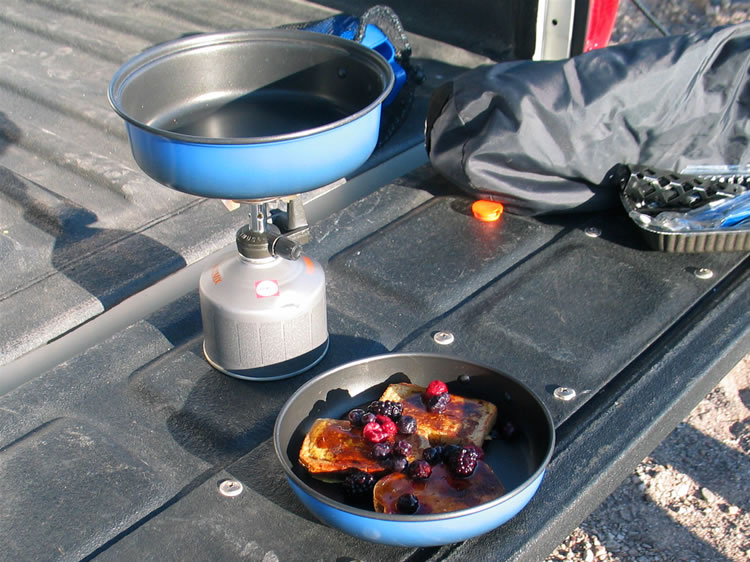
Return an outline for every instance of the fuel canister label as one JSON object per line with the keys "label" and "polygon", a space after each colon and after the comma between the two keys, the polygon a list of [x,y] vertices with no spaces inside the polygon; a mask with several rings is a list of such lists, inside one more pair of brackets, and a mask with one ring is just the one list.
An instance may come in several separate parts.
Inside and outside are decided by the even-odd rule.
{"label": "fuel canister label", "polygon": [[264,298],[278,296],[279,294],[279,286],[276,280],[261,280],[255,282],[255,290],[257,298]]}

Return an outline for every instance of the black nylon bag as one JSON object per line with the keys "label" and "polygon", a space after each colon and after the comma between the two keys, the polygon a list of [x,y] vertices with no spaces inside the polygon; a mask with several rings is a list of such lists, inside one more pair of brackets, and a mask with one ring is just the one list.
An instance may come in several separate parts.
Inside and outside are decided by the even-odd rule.
{"label": "black nylon bag", "polygon": [[616,189],[605,181],[608,170],[618,163],[641,164],[676,172],[691,164],[748,164],[750,128],[750,22],[679,36],[674,36],[613,46],[560,61],[513,61],[475,69],[433,91],[426,122],[426,145],[432,165],[449,180],[478,197],[502,202],[509,212],[526,215],[595,210],[618,205]]}

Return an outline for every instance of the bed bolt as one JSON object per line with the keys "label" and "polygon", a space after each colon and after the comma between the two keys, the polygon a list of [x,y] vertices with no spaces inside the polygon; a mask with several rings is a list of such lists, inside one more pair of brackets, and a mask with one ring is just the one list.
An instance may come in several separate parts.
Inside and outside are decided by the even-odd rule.
{"label": "bed bolt", "polygon": [[567,401],[571,400],[576,397],[576,392],[574,389],[567,387],[558,387],[552,392],[555,398],[560,400]]}
{"label": "bed bolt", "polygon": [[585,228],[584,232],[586,236],[594,238],[600,237],[602,233],[601,229],[597,227],[590,226]]}
{"label": "bed bolt", "polygon": [[219,492],[224,496],[229,497],[233,497],[238,495],[242,493],[243,489],[243,486],[240,481],[228,479],[219,483]]}
{"label": "bed bolt", "polygon": [[711,269],[703,267],[694,270],[694,274],[697,278],[702,279],[709,279],[713,277],[714,273]]}
{"label": "bed bolt", "polygon": [[453,343],[455,338],[451,332],[445,331],[438,331],[433,335],[433,339],[437,344],[442,345],[449,345]]}

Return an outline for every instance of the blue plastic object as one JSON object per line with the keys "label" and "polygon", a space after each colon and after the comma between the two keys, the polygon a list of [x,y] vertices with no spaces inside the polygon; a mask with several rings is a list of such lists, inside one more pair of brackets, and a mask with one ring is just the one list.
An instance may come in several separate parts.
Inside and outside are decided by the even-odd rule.
{"label": "blue plastic object", "polygon": [[[390,93],[383,103],[384,106],[388,106],[398,94],[407,79],[407,73],[396,60],[396,51],[393,45],[380,28],[373,24],[367,24],[361,44],[379,53],[389,64],[393,71],[395,79],[394,86]],[[355,40],[359,25],[359,19],[349,15],[341,14],[303,27],[307,31],[335,35],[350,40]]]}

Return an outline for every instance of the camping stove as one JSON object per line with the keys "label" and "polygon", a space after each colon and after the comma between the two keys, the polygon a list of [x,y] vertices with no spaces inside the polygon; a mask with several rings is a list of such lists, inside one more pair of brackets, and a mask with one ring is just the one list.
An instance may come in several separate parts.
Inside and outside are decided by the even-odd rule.
{"label": "camping stove", "polygon": [[300,202],[294,199],[287,204],[288,212],[276,214],[272,223],[268,219],[268,202],[250,202],[249,223],[238,230],[236,237],[238,253],[205,271],[200,278],[199,289],[204,338],[203,348],[206,359],[212,366],[228,375],[249,380],[270,380],[294,376],[317,364],[326,353],[328,345],[324,270],[320,264],[302,253],[301,243],[309,233]]}

